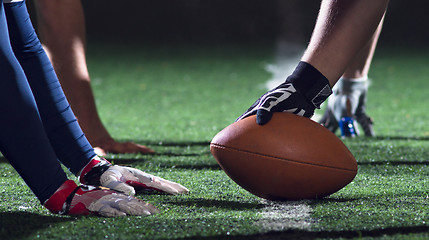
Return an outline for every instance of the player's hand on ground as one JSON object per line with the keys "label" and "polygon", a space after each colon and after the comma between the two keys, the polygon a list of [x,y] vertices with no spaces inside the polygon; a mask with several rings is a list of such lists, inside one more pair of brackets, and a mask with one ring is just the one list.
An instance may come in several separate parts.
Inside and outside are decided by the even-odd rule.
{"label": "player's hand on ground", "polygon": [[180,194],[184,194],[189,192],[189,190],[180,184],[152,175],[135,168],[114,165],[105,171],[101,176],[100,181],[102,186],[108,187],[129,194],[133,195],[133,190],[154,190],[165,193],[175,195]]}
{"label": "player's hand on ground", "polygon": [[295,88],[292,83],[285,82],[281,84],[277,87],[261,96],[246,112],[239,117],[236,121],[238,121],[249,116],[256,114],[256,120],[259,125],[263,125],[267,123],[271,118],[274,112],[288,112],[296,114],[302,116],[310,118],[314,113],[315,107],[299,92]]}
{"label": "player's hand on ground", "polygon": [[106,141],[102,141],[98,143],[94,143],[94,149],[98,156],[104,156],[108,153],[114,153],[116,154],[131,153],[151,154],[155,153],[155,151],[148,147],[143,145],[137,144],[133,142],[118,142],[113,139],[110,139]]}
{"label": "player's hand on ground", "polygon": [[82,185],[78,187],[74,181],[68,179],[43,205],[53,213],[68,215],[88,215],[92,214],[107,217],[125,216],[130,215],[138,216],[151,215],[159,212],[159,210],[152,205],[134,197],[130,196],[108,189]]}
{"label": "player's hand on ground", "polygon": [[[331,131],[335,133],[335,132],[343,122],[343,119],[348,118],[355,120],[360,124],[366,136],[375,136],[373,129],[373,121],[366,113],[366,107],[368,87],[368,80],[354,80],[341,78],[337,83],[333,90],[335,91],[329,98],[325,113],[319,122]],[[348,137],[352,136],[348,130],[340,127],[342,137]],[[353,127],[354,131],[358,136],[359,132],[357,127]]]}
{"label": "player's hand on ground", "polygon": [[107,160],[98,157],[91,160],[88,164],[82,171],[79,176],[79,181],[84,184],[86,184],[106,187],[130,195],[134,195],[136,191],[141,190],[157,190],[157,191],[175,195],[189,193],[188,189],[180,184],[152,175],[138,169],[134,168],[110,164]]}

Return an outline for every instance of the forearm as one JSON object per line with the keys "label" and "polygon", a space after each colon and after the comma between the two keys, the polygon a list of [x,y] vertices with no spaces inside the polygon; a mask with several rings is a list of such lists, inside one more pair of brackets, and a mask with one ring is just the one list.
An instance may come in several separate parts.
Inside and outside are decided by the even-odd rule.
{"label": "forearm", "polygon": [[84,15],[80,0],[35,0],[37,11],[38,28],[41,40],[51,60],[65,90],[73,87],[67,85],[72,82],[65,79],[78,75],[78,79],[83,80],[89,79],[85,56],[85,30]]}
{"label": "forearm", "polygon": [[352,79],[363,78],[367,78],[377,44],[380,33],[382,28],[384,16],[378,27],[370,40],[353,59],[347,67],[343,75],[344,78]]}
{"label": "forearm", "polygon": [[331,86],[333,86],[359,52],[374,34],[386,10],[389,0],[383,0],[376,1],[370,0],[349,1],[333,0],[323,0],[322,4],[312,37],[302,60],[312,65],[320,71],[329,81]]}

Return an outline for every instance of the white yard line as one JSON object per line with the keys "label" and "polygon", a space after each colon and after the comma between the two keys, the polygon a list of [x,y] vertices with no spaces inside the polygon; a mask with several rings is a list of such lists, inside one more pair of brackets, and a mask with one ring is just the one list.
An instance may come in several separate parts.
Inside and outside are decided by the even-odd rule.
{"label": "white yard line", "polygon": [[262,208],[260,213],[261,217],[255,224],[260,227],[267,231],[280,231],[290,229],[299,229],[301,230],[308,229],[317,221],[311,217],[312,208],[307,204],[307,201],[298,201],[276,202],[272,201],[262,200],[262,203],[267,207]]}

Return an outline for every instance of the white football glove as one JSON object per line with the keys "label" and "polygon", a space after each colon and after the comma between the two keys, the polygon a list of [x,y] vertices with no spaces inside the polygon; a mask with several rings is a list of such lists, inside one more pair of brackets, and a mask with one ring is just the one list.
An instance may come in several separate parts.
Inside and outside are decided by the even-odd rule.
{"label": "white football glove", "polygon": [[[326,110],[322,118],[319,122],[331,131],[335,133],[339,126],[339,124],[344,117],[349,117],[355,119],[361,126],[364,131],[365,136],[371,137],[375,136],[372,119],[366,114],[366,107],[368,87],[368,80],[366,78],[356,79],[351,79],[341,78],[334,87],[334,94],[329,97]],[[357,126],[356,128],[355,126],[356,134],[359,134]]]}
{"label": "white football glove", "polygon": [[115,165],[110,167],[101,175],[100,180],[101,186],[107,187],[131,195],[135,195],[135,190],[150,189],[156,190],[162,192],[174,195],[180,194],[184,194],[189,192],[189,190],[180,184],[149,174],[138,169],[127,167]]}
{"label": "white football glove", "polygon": [[68,180],[60,186],[60,187],[44,204],[44,206],[53,213],[68,215],[87,215],[92,214],[107,217],[111,217],[133,215],[139,216],[144,215],[151,215],[159,212],[159,210],[152,205],[136,198],[108,189],[82,185],[78,187],[74,181]]}
{"label": "white football glove", "polygon": [[130,195],[135,195],[136,190],[151,189],[174,195],[187,193],[190,191],[180,184],[155,176],[134,168],[115,165],[111,165],[108,161],[102,158],[96,157],[90,161],[87,165],[81,172],[79,175],[79,180],[82,184],[86,184],[106,187]]}

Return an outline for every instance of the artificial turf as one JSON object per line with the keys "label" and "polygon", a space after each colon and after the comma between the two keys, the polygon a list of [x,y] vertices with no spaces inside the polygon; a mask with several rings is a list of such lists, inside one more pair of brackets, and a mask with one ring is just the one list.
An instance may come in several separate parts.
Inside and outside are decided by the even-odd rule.
{"label": "artificial turf", "polygon": [[147,145],[157,151],[156,155],[112,154],[106,157],[116,164],[128,165],[183,184],[191,190],[188,195],[174,196],[146,192],[136,195],[156,206],[162,211],[155,216],[112,218],[56,216],[44,209],[5,159],[0,162],[0,239],[202,239],[253,239],[364,238],[429,239],[429,115],[427,108],[429,101],[427,90],[429,73],[427,51],[389,49],[378,51],[370,74],[373,79],[369,94],[368,112],[374,119],[377,138],[360,137],[343,140],[358,160],[359,170],[354,181],[338,192],[324,199],[287,202],[271,202],[255,197],[232,182],[219,167],[209,151],[209,142],[216,133],[232,122],[265,91],[264,84],[270,77],[264,66],[274,60],[272,48],[257,46],[212,46],[208,47],[160,46],[147,47],[106,45],[89,45],[88,61],[99,112],[107,128],[116,139],[133,141]]}

